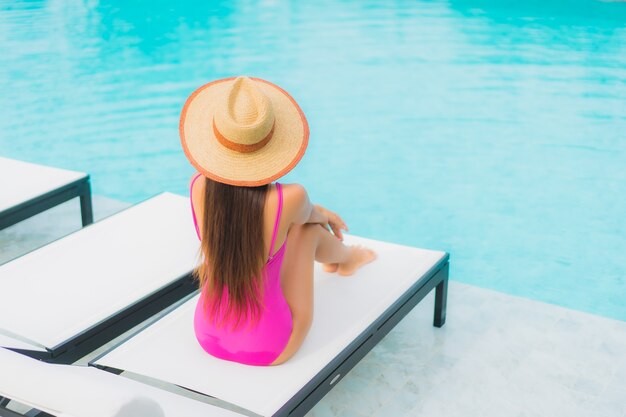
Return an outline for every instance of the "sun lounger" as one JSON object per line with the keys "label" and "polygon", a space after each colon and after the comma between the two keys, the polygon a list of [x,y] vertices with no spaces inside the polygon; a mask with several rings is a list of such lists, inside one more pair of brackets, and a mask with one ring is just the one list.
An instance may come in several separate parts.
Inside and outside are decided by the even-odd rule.
{"label": "sun lounger", "polygon": [[436,287],[434,325],[440,327],[444,324],[446,307],[448,274],[448,257],[446,253],[419,249],[346,235],[345,242],[351,244],[363,244],[376,250],[379,259],[364,267],[350,278],[326,273],[316,263],[315,276],[315,309],[313,325],[301,349],[287,363],[273,367],[253,367],[217,359],[204,352],[195,339],[193,328],[193,314],[198,295],[194,295],[160,319],[92,361],[91,365],[117,373],[126,371],[175,385],[228,402],[263,416],[303,415],[317,402],[421,300]]}
{"label": "sun lounger", "polygon": [[190,213],[189,198],[164,193],[78,231],[0,266],[0,345],[47,361],[71,363],[195,290],[197,286],[192,280],[190,274],[196,262],[198,243]]}
{"label": "sun lounger", "polygon": [[421,300],[436,287],[434,325],[440,327],[445,321],[448,268],[447,253],[419,249],[346,235],[346,243],[360,243],[376,249],[379,258],[349,278],[323,272],[316,263],[316,301],[314,322],[310,333],[300,351],[285,364],[277,367],[252,367],[215,359],[201,350],[193,334],[193,312],[197,298],[189,274],[195,262],[198,244],[190,217],[188,198],[165,193],[0,266],[0,345],[44,360],[68,363],[81,357],[177,300],[187,296],[176,309],[90,363],[95,366],[116,372],[123,370],[218,398],[261,415],[302,415],[318,401]]}
{"label": "sun lounger", "polygon": [[73,198],[79,197],[81,206],[81,217],[83,226],[93,222],[90,184],[88,174],[39,165],[2,157],[0,158],[0,230],[26,219]]}
{"label": "sun lounger", "polygon": [[[90,367],[52,364],[42,362],[8,350],[0,348],[0,416],[22,416],[8,408],[9,401],[14,401],[18,403],[55,416],[73,417],[235,417],[239,414],[138,382],[125,377],[116,375]],[[33,416],[38,411],[31,411],[26,415]]]}

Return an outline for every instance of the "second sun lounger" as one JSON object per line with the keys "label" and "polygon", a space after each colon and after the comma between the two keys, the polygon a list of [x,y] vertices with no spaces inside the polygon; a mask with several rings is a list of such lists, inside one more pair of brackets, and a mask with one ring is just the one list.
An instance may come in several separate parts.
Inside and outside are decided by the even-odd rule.
{"label": "second sun lounger", "polygon": [[434,326],[441,327],[445,321],[448,275],[448,254],[345,235],[346,244],[362,244],[375,250],[378,255],[377,260],[359,270],[354,276],[346,277],[325,273],[317,263],[315,267],[315,304],[313,325],[300,350],[284,364],[273,367],[254,367],[217,359],[205,353],[196,341],[193,329],[193,315],[198,295],[193,296],[159,320],[95,360],[90,364],[117,373],[126,371],[169,383],[228,402],[262,416],[302,416],[309,410],[426,295],[435,288]]}
{"label": "second sun lounger", "polygon": [[93,222],[91,195],[89,176],[84,173],[39,165],[2,157],[0,157],[0,230],[26,219],[76,197],[80,198],[82,226],[85,226]]}
{"label": "second sun lounger", "polygon": [[90,367],[66,365],[48,364],[5,349],[0,348],[0,416],[23,416],[7,407],[11,401],[36,409],[25,414],[30,417],[41,415],[37,411],[49,415],[70,417],[237,417],[239,414],[138,382],[122,376],[118,376]]}
{"label": "second sun lounger", "polygon": [[168,193],[164,193],[89,226],[0,266],[0,345],[47,361],[71,363],[183,297],[197,288],[191,277],[191,272],[196,263],[198,243],[190,213],[188,198]]}

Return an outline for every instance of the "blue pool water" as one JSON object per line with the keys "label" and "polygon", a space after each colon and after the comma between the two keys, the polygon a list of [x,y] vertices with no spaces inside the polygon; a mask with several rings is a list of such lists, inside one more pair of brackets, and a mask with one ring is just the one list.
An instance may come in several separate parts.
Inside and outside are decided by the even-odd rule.
{"label": "blue pool water", "polygon": [[292,93],[307,114],[311,127],[311,142],[304,159],[283,181],[305,183],[314,201],[340,212],[354,234],[423,247],[447,250],[452,254],[452,279],[620,319],[626,318],[626,3],[583,0],[504,1],[466,0],[400,2],[204,1],[0,1],[0,155],[90,172],[95,192],[134,203],[163,190],[186,193],[191,170],[180,149],[177,128],[179,112],[186,97],[200,84],[225,76],[244,74],[270,79]]}

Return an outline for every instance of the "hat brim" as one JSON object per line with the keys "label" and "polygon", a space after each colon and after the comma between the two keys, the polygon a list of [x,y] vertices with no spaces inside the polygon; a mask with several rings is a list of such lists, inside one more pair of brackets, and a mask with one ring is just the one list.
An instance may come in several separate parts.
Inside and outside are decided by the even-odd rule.
{"label": "hat brim", "polygon": [[267,184],[286,174],[300,161],[308,145],[309,127],[303,112],[293,98],[284,90],[270,82],[257,78],[251,78],[259,89],[267,96],[273,107],[275,120],[274,129],[271,139],[265,146],[253,152],[243,153],[232,150],[222,145],[215,136],[213,128],[213,116],[220,103],[219,99],[225,95],[231,81],[236,77],[230,77],[205,84],[192,93],[185,103],[181,115],[179,129],[183,149],[190,162],[200,173],[216,181],[237,186],[257,186]]}

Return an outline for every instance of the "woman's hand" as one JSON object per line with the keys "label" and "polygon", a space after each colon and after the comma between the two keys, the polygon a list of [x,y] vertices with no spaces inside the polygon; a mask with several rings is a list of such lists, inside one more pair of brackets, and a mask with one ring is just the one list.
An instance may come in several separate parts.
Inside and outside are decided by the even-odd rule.
{"label": "woman's hand", "polygon": [[337,214],[318,205],[315,205],[316,209],[320,211],[328,219],[327,224],[324,225],[328,230],[329,226],[335,236],[341,240],[343,240],[343,235],[341,229],[348,231],[348,227],[338,214]]}

